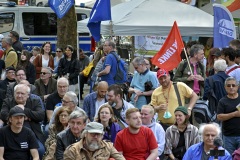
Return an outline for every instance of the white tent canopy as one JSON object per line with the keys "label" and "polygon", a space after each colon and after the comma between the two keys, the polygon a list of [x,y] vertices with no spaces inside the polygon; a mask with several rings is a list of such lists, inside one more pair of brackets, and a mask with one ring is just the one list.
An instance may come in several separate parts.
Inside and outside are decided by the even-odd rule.
{"label": "white tent canopy", "polygon": [[[126,35],[139,36],[144,35],[155,35],[166,36],[169,32],[175,20],[176,21],[180,30],[182,36],[204,36],[209,37],[213,36],[213,16],[195,7],[179,2],[175,0],[132,0],[127,2],[119,4],[111,8],[112,16],[112,26],[110,21],[103,21],[101,25],[101,34],[106,35],[115,35],[119,36]],[[90,32],[86,26],[89,19],[87,19],[78,22],[78,32]]]}

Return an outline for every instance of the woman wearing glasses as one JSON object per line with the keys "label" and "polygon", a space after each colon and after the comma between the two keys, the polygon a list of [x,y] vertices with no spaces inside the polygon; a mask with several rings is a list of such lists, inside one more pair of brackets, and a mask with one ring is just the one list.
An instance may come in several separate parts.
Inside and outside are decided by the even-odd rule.
{"label": "woman wearing glasses", "polygon": [[50,42],[45,42],[42,46],[41,50],[41,54],[38,55],[34,60],[34,65],[36,69],[36,78],[37,80],[40,76],[40,74],[42,67],[49,67],[53,69],[54,69],[54,60],[51,54],[51,46]]}
{"label": "woman wearing glasses", "polygon": [[68,79],[69,81],[69,91],[72,91],[78,94],[78,76],[80,71],[80,67],[79,62],[77,58],[77,54],[73,47],[70,45],[68,45],[65,49],[65,51],[64,58],[60,59],[58,67],[58,76],[60,77],[64,77]]}
{"label": "woman wearing glasses", "polygon": [[110,140],[113,144],[115,141],[116,135],[121,129],[120,125],[117,123],[114,117],[114,115],[112,107],[108,104],[105,104],[101,106],[97,114],[95,121],[101,123],[104,127],[104,133],[105,131],[103,138],[105,140]]}
{"label": "woman wearing glasses", "polygon": [[55,117],[55,121],[49,128],[49,134],[48,138],[45,143],[46,151],[44,155],[44,160],[54,160],[55,158],[56,139],[56,135],[68,127],[69,115],[71,114],[71,110],[67,107],[63,107],[59,109]]}
{"label": "woman wearing glasses", "polygon": [[59,47],[58,47],[56,51],[56,56],[54,58],[54,72],[52,73],[56,74],[58,70],[58,66],[60,59],[64,57],[63,53],[63,49]]}
{"label": "woman wearing glasses", "polygon": [[25,69],[26,73],[26,77],[28,81],[30,84],[34,84],[36,76],[36,71],[34,66],[30,61],[30,53],[26,50],[22,50],[19,61],[17,67],[17,68],[21,68]]}

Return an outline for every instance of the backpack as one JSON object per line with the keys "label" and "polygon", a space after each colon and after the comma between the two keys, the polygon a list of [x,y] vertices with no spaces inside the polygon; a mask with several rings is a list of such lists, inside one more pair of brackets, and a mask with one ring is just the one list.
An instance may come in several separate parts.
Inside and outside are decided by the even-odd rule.
{"label": "backpack", "polygon": [[214,88],[213,79],[210,75],[209,80],[210,89],[208,93],[208,98],[209,104],[208,102],[209,107],[209,111],[210,111],[212,115],[216,115],[217,108],[218,102],[218,101],[213,88]]}
{"label": "backpack", "polygon": [[199,124],[204,123],[208,123],[215,120],[216,118],[216,114],[214,115],[213,116],[209,110],[208,103],[208,101],[204,100],[198,100],[192,110],[192,114],[194,115],[195,121]]}
{"label": "backpack", "polygon": [[117,63],[117,68],[116,73],[114,77],[114,80],[116,84],[121,84],[127,82],[128,75],[127,72],[128,68],[127,70],[128,66],[127,63],[122,59],[118,57],[118,55],[114,52],[110,52],[110,54],[114,55],[115,59],[116,57]]}

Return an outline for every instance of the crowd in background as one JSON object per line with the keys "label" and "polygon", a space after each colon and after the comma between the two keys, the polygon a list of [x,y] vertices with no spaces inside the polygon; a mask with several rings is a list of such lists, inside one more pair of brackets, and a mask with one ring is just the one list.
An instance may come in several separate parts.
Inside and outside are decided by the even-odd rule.
{"label": "crowd in background", "polygon": [[[116,84],[115,76],[118,71],[118,60],[115,56],[117,47],[113,41],[107,40],[96,51],[91,58],[85,55],[83,50],[79,49],[79,57],[76,50],[70,44],[63,48],[56,48],[55,58],[52,54],[52,47],[50,42],[43,43],[41,47],[34,47],[31,52],[24,50],[17,32],[11,31],[9,37],[0,37],[3,50],[0,55],[0,69],[1,73],[0,90],[0,159],[27,159],[31,157],[35,160],[40,159],[50,160],[73,159],[99,159],[103,158],[124,159],[141,159],[154,160],[159,159],[181,160],[198,159],[207,160],[215,156],[213,151],[218,151],[225,148],[224,152],[217,159],[230,160],[239,156],[240,140],[240,98],[239,93],[240,69],[239,65],[240,59],[240,40],[234,40],[229,43],[229,48],[218,49],[212,47],[212,38],[208,40],[205,46],[195,41],[187,42],[186,47],[187,53],[181,55],[182,59],[177,68],[171,71],[151,66],[149,59],[142,57],[136,57],[131,61],[134,71],[124,84]],[[206,121],[194,112],[199,100],[208,101],[209,110],[215,115],[215,119]],[[84,84],[90,85],[90,93],[84,93]],[[86,77],[85,70],[91,63],[91,70]],[[220,144],[215,142],[220,138]],[[210,98],[214,95],[215,101]]]}

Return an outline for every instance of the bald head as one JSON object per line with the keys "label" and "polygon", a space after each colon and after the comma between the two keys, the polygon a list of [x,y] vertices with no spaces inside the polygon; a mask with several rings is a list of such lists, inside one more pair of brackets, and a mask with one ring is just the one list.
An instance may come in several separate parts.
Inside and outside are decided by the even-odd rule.
{"label": "bald head", "polygon": [[108,83],[104,81],[102,81],[98,83],[97,90],[98,98],[105,98],[108,88]]}

